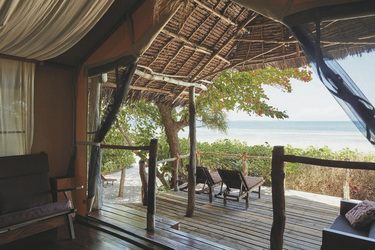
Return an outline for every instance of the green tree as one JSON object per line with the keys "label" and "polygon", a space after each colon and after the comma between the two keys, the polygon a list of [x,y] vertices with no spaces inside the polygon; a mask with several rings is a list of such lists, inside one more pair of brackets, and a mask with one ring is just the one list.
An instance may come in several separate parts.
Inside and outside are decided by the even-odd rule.
{"label": "green tree", "polygon": [[[273,68],[267,68],[254,71],[246,72],[240,72],[234,69],[225,71],[209,86],[209,90],[205,92],[196,98],[197,110],[197,121],[211,129],[217,129],[221,131],[226,131],[227,127],[227,123],[226,110],[243,111],[250,115],[265,116],[279,119],[283,119],[288,117],[285,111],[281,111],[267,103],[269,99],[263,88],[265,85],[277,87],[282,91],[288,93],[292,92],[292,87],[290,83],[290,79],[296,79],[303,82],[307,82],[311,80],[311,72],[306,68],[281,70]],[[178,134],[183,129],[189,125],[189,112],[187,107],[177,108],[159,102],[151,103],[144,101],[136,101],[138,102],[125,105],[122,109],[115,124],[117,129],[129,145],[147,145],[151,138],[159,138],[159,151],[158,158],[163,159],[171,157],[175,157],[182,154]],[[158,177],[166,187],[172,184],[174,181],[172,177],[178,163],[176,161],[171,164],[162,166],[157,172]],[[142,159],[146,158],[146,152],[136,152]],[[182,178],[187,175],[181,173]],[[180,166],[184,165],[180,162]]]}
{"label": "green tree", "polygon": [[[241,72],[235,69],[228,70],[221,73],[209,88],[210,89],[196,98],[197,112],[197,120],[209,128],[224,131],[227,129],[227,121],[225,111],[243,111],[250,115],[265,116],[280,119],[289,118],[285,111],[281,111],[267,103],[269,99],[262,87],[267,86],[279,87],[282,92],[290,93],[293,89],[289,80],[294,79],[304,82],[312,81],[311,72],[308,68],[304,67],[299,69],[295,68],[282,70],[275,68],[269,68],[246,72]],[[189,124],[189,112],[187,106],[178,111],[171,106],[160,103],[156,103],[160,113],[168,143],[171,157],[181,154],[181,149],[178,137],[178,132]],[[173,170],[177,169],[177,161],[173,165]]]}

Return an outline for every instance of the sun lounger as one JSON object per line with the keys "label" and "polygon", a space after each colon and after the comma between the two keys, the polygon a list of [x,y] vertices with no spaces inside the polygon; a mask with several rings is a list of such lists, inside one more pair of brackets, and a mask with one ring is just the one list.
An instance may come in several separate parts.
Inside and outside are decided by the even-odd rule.
{"label": "sun lounger", "polygon": [[[264,180],[262,177],[258,177],[244,176],[241,171],[235,170],[229,170],[219,169],[218,171],[221,177],[223,182],[220,193],[214,196],[219,197],[224,199],[224,205],[226,205],[228,200],[239,201],[244,198],[246,201],[246,210],[249,205],[249,198],[251,192],[258,192],[258,198],[260,198],[260,194],[261,186],[264,182]],[[223,184],[226,184],[226,189],[222,192]],[[233,194],[234,190],[232,189],[236,189],[236,194]],[[258,190],[259,191],[253,191]]]}
{"label": "sun lounger", "polygon": [[108,182],[112,182],[112,186],[113,184],[113,182],[118,180],[114,178],[107,178],[102,175],[101,176],[101,180],[104,182],[102,183],[107,182],[107,186],[108,184]]}
{"label": "sun lounger", "polygon": [[[201,166],[197,166],[196,169],[196,184],[203,184],[203,186],[201,190],[197,190],[196,193],[199,194],[209,194],[209,202],[212,203],[213,198],[213,194],[214,188],[222,184],[222,180],[218,172],[216,172],[210,173],[209,170],[205,167]],[[179,190],[183,190],[187,189],[187,185],[182,188]]]}

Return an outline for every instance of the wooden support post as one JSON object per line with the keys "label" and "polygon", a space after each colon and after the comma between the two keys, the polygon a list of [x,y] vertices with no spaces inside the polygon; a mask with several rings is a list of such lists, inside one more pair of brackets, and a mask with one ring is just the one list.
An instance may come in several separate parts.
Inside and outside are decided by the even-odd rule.
{"label": "wooden support post", "polygon": [[141,194],[142,202],[144,206],[147,206],[148,192],[147,193],[148,187],[147,178],[147,174],[145,170],[146,166],[146,162],[144,160],[140,160],[139,163],[139,173],[142,185],[141,190]]}
{"label": "wooden support post", "polygon": [[245,152],[243,152],[242,157],[242,163],[243,169],[242,171],[244,176],[247,176],[248,174],[248,166],[246,161],[247,157],[247,153]]}
{"label": "wooden support post", "polygon": [[149,160],[149,164],[148,193],[148,200],[147,205],[148,203],[147,212],[147,232],[151,232],[155,231],[155,222],[156,200],[156,168],[157,158],[158,144],[158,140],[156,139],[152,139],[150,143]]}
{"label": "wooden support post", "polygon": [[194,212],[195,206],[195,199],[196,177],[196,116],[195,93],[195,87],[190,87],[189,92],[189,121],[190,143],[190,158],[188,172],[188,201],[186,215],[188,217],[192,217]]}
{"label": "wooden support post", "polygon": [[173,174],[174,174],[174,180],[173,187],[174,191],[178,191],[178,174],[181,161],[181,159],[179,155],[177,155],[175,156],[176,160],[176,167]]}
{"label": "wooden support post", "polygon": [[[123,193],[124,191],[125,178],[126,174],[126,169],[125,166],[122,170],[121,168],[121,176],[120,180],[119,187],[118,197],[124,197]],[[113,185],[113,182],[112,183]]]}
{"label": "wooden support post", "polygon": [[273,215],[273,222],[271,231],[270,244],[270,250],[281,250],[283,246],[283,238],[285,226],[286,217],[285,216],[285,189],[284,185],[285,177],[284,151],[284,147],[280,146],[275,146],[273,150],[272,159],[272,170],[271,174],[272,186],[272,193]]}
{"label": "wooden support post", "polygon": [[196,162],[197,166],[201,166],[200,157],[200,153],[198,149],[196,151]]}
{"label": "wooden support post", "polygon": [[345,178],[343,185],[343,199],[346,200],[350,200],[350,183],[351,171],[350,169],[346,169]]}

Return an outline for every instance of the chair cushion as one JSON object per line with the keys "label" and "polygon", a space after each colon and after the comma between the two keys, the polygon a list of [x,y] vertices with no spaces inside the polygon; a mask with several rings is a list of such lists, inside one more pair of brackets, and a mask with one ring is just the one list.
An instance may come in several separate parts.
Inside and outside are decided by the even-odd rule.
{"label": "chair cushion", "polygon": [[375,207],[370,201],[366,200],[364,200],[364,201],[360,203],[353,208],[348,212],[344,215],[353,227],[363,227],[370,224],[371,223],[375,220]]}
{"label": "chair cushion", "polygon": [[262,184],[262,183],[264,179],[262,177],[258,177],[244,176],[246,183],[249,189],[250,189],[261,184]]}
{"label": "chair cushion", "polygon": [[343,215],[339,215],[335,220],[331,226],[331,229],[333,229],[344,232],[361,236],[367,237],[369,229],[366,227],[360,228],[356,228],[352,227],[348,220]]}
{"label": "chair cushion", "polygon": [[370,227],[370,229],[368,237],[375,239],[375,222],[373,222]]}
{"label": "chair cushion", "polygon": [[213,180],[214,184],[220,183],[222,180],[218,172],[215,172],[211,173],[211,176]]}
{"label": "chair cushion", "polygon": [[71,209],[71,203],[69,200],[65,200],[63,201],[62,201],[51,203],[44,205],[31,208],[0,216],[0,228],[25,222],[46,216],[52,215],[56,213],[67,211]]}

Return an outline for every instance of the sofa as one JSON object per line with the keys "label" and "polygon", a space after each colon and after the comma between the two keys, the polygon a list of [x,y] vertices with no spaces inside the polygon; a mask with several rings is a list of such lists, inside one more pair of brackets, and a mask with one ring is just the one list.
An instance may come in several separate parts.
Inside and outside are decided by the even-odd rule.
{"label": "sofa", "polygon": [[375,250],[375,221],[364,227],[358,228],[354,228],[349,222],[345,216],[345,214],[358,204],[358,202],[343,200],[341,200],[340,205],[340,213],[335,220],[329,229],[327,228],[323,229],[322,236],[322,243],[321,250],[336,249],[351,249],[355,250],[360,249],[362,250],[367,249]]}
{"label": "sofa", "polygon": [[66,225],[69,231],[71,240],[75,238],[72,216],[75,212],[69,200],[53,201],[52,196],[53,190],[51,190],[50,181],[48,175],[49,167],[47,154],[43,152],[39,154],[0,157],[0,245],[37,233],[45,231],[59,226]]}

